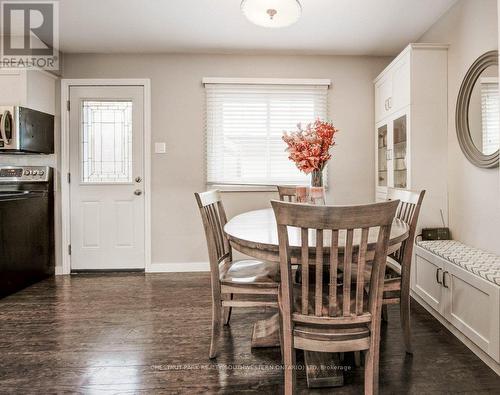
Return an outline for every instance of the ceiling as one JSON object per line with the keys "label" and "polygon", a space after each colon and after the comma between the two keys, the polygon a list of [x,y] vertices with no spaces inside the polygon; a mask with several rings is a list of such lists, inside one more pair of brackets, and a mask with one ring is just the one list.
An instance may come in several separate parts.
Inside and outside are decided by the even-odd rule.
{"label": "ceiling", "polygon": [[416,40],[454,4],[456,0],[300,0],[303,8],[302,16],[296,24],[282,29],[268,29],[253,25],[240,12],[240,0],[60,0],[60,45],[63,52],[127,53],[150,52],[259,53],[378,55],[394,55],[408,43]]}

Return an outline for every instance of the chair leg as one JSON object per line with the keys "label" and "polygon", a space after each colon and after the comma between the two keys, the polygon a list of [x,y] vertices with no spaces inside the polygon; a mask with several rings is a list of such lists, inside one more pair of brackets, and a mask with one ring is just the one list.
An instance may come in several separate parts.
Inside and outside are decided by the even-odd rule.
{"label": "chair leg", "polygon": [[361,365],[361,351],[354,351],[354,363],[355,367],[359,368]]}
{"label": "chair leg", "polygon": [[376,320],[372,327],[372,334],[370,342],[370,348],[366,351],[365,356],[365,395],[378,395],[379,379],[379,358],[380,336],[380,321]]}
{"label": "chair leg", "polygon": [[[223,321],[225,326],[229,325],[229,323],[231,316],[232,311],[232,307],[224,307],[224,319]],[[233,300],[233,296],[232,292],[229,296],[229,300]]]}
{"label": "chair leg", "polygon": [[401,291],[400,310],[400,317],[403,334],[406,353],[411,354],[413,353],[412,349],[411,338],[410,315],[410,299],[409,292],[405,292]]}
{"label": "chair leg", "polygon": [[284,395],[293,395],[295,392],[296,383],[295,364],[295,351],[291,344],[291,338],[290,340],[287,335],[283,340],[284,346],[283,352],[284,366]]}
{"label": "chair leg", "polygon": [[217,298],[220,300],[213,299],[212,308],[212,323],[211,342],[210,347],[209,358],[212,359],[216,357],[218,349],[218,345],[221,329],[221,324],[222,304],[220,298]]}
{"label": "chair leg", "polygon": [[385,303],[382,307],[382,314],[381,318],[383,322],[388,322],[388,315],[387,306]]}
{"label": "chair leg", "polygon": [[364,365],[365,365],[364,382],[364,391],[365,395],[371,395],[375,393],[374,390],[374,353],[371,348],[365,352]]}
{"label": "chair leg", "polygon": [[279,313],[279,333],[280,349],[282,361],[283,364],[284,362],[284,340],[283,325],[283,321],[281,312],[281,308],[278,309]]}

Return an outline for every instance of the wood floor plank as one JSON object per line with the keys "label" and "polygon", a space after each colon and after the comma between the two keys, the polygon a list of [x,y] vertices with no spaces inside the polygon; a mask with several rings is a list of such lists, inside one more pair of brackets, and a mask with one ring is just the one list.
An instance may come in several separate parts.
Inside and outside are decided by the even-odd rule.
{"label": "wood floor plank", "polygon": [[[260,309],[235,309],[229,327],[224,327],[218,359],[213,361],[208,360],[210,317],[210,281],[208,273],[132,274],[119,273],[66,276],[46,280],[0,301],[0,393],[187,393],[280,393],[282,383],[281,358],[279,348],[251,349],[251,340],[254,322],[271,316],[274,311]],[[498,393],[500,378],[422,308],[413,303],[412,319],[415,354],[413,358],[406,356],[399,321],[398,306],[389,306],[389,322],[382,327],[380,393],[387,393]],[[300,393],[323,394],[359,394],[363,388],[363,372],[347,356],[344,387],[308,390],[304,370],[298,371],[298,385]],[[303,353],[297,352],[298,363],[303,365]]]}

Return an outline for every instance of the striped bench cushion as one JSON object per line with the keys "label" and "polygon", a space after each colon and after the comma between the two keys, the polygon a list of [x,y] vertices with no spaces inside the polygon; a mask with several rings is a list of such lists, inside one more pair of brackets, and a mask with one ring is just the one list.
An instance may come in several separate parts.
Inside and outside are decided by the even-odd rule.
{"label": "striped bench cushion", "polygon": [[488,281],[500,286],[500,257],[476,248],[465,245],[459,241],[451,240],[440,240],[434,241],[426,240],[424,241],[417,241],[417,245],[461,267],[466,270],[475,274]]}

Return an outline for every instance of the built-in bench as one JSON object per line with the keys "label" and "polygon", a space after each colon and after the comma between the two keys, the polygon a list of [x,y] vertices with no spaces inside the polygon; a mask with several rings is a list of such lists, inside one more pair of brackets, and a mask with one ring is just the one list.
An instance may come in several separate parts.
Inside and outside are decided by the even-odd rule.
{"label": "built-in bench", "polygon": [[488,252],[472,247],[466,245],[456,240],[438,240],[436,241],[418,241],[417,245],[463,268],[468,271],[477,275],[499,286],[500,286],[500,257]]}
{"label": "built-in bench", "polygon": [[440,240],[438,241],[418,241],[414,251],[414,263],[412,271],[412,296],[437,318],[495,371],[500,375],[500,257],[454,240]]}

